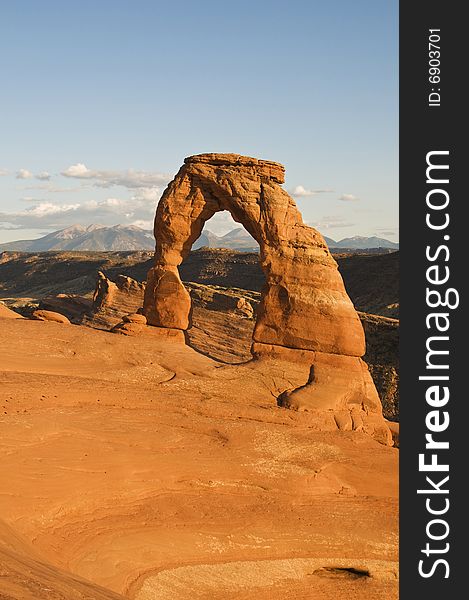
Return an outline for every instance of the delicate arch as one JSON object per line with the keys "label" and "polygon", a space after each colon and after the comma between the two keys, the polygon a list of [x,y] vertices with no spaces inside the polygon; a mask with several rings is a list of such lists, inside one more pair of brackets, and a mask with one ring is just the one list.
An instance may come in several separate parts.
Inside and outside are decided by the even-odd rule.
{"label": "delicate arch", "polygon": [[189,326],[190,298],[179,277],[178,267],[190,251],[192,245],[200,235],[205,222],[218,211],[228,210],[236,221],[243,225],[260,245],[260,262],[267,279],[253,335],[254,342],[352,356],[362,356],[365,350],[363,330],[357,314],[345,290],[341,276],[322,236],[314,229],[304,224],[294,201],[281,187],[284,180],[284,167],[278,163],[230,154],[204,154],[187,158],[176,176],[166,189],[158,205],[155,220],[156,249],[154,266],[149,273],[145,296],[144,311],[150,325],[186,330]]}
{"label": "delicate arch", "polygon": [[[204,154],[187,158],[176,176],[166,189],[157,208],[154,231],[156,240],[155,263],[148,274],[144,302],[144,311],[149,325],[184,330],[189,327],[191,300],[179,276],[178,268],[201,233],[205,222],[220,210],[226,210],[259,242],[260,260],[266,279],[253,335],[252,353],[254,357],[301,363],[307,367],[309,374],[308,382],[295,389],[286,390],[276,399],[281,406],[314,412],[320,428],[366,431],[385,444],[392,444],[391,435],[383,419],[381,404],[366,364],[360,358],[365,352],[364,332],[358,316],[345,290],[342,278],[322,236],[314,229],[304,224],[294,201],[281,187],[284,180],[284,168],[280,164],[232,154]],[[257,368],[262,368],[264,361],[256,361]]]}

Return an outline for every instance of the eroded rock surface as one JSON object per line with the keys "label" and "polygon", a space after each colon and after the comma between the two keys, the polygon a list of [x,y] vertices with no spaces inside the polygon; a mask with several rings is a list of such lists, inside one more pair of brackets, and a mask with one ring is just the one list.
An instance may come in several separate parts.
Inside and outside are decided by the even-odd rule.
{"label": "eroded rock surface", "polygon": [[304,224],[294,201],[280,186],[284,181],[284,167],[278,163],[232,154],[203,154],[187,158],[174,179],[167,187],[158,205],[154,230],[156,242],[155,263],[148,273],[143,310],[150,325],[187,330],[190,324],[191,298],[180,278],[178,268],[201,233],[205,222],[217,212],[228,210],[236,222],[242,224],[260,245],[260,263],[266,278],[253,334],[257,354],[269,355],[273,346],[311,352],[309,380],[297,390],[285,390],[279,398],[280,404],[298,409],[325,412],[342,428],[335,417],[336,412],[350,411],[351,429],[363,429],[386,443],[391,443],[390,434],[383,419],[380,401],[368,369],[361,359],[365,352],[365,337],[358,315],[345,290],[342,278],[322,236],[314,229]]}
{"label": "eroded rock surface", "polygon": [[237,222],[241,223],[260,245],[260,262],[266,276],[266,288],[262,298],[253,338],[257,342],[330,353],[361,356],[365,353],[363,331],[357,314],[345,291],[341,276],[322,236],[314,229],[305,225],[294,201],[279,185],[284,182],[284,168],[281,164],[230,154],[206,154],[187,158],[183,166],[165,191],[158,206],[155,221],[156,250],[154,267],[149,271],[145,298],[144,311],[150,324],[185,329],[189,327],[190,298],[180,279],[178,268],[201,233],[205,222],[217,212],[227,210]]}
{"label": "eroded rock surface", "polygon": [[7,307],[2,303],[0,303],[0,318],[5,319],[19,319],[24,318],[20,314],[12,310]]}
{"label": "eroded rock surface", "polygon": [[[327,600],[334,598],[397,600],[396,562],[398,558],[398,452],[360,432],[322,431],[314,414],[277,408],[276,396],[293,384],[305,383],[310,366],[267,359],[225,367],[185,345],[146,336],[122,336],[81,326],[70,327],[26,319],[5,319],[1,325],[2,348],[0,398],[2,420],[0,486],[0,514],[11,530],[0,532],[0,554],[4,538],[8,547],[2,557],[1,593],[16,600],[90,599],[123,597],[141,600],[170,599],[267,600],[304,599]],[[12,545],[17,535],[26,543]]]}
{"label": "eroded rock surface", "polygon": [[44,310],[37,310],[33,312],[32,317],[34,320],[45,321],[49,321],[58,323],[63,324],[70,324],[70,320],[62,314],[54,311]]}
{"label": "eroded rock surface", "polygon": [[90,324],[108,329],[119,324],[123,315],[136,313],[142,306],[145,284],[123,275],[117,275],[115,282],[108,278],[100,271],[98,273],[95,291],[93,297],[93,303],[88,315],[84,320],[84,324]]}
{"label": "eroded rock surface", "polygon": [[[267,352],[269,357],[285,357],[292,361],[300,361],[301,355],[312,356],[308,351],[291,350],[279,346],[251,345],[254,322],[260,299],[260,293],[255,291],[189,282],[184,282],[185,287],[190,293],[192,305],[191,326],[187,332],[187,340],[194,349],[218,361],[233,364],[249,361],[254,353],[256,359]],[[109,312],[105,301],[101,301],[94,310],[92,301],[82,297],[63,294],[42,300],[38,308],[55,309],[68,317],[73,323],[84,324],[101,329],[105,329],[126,335],[139,335],[159,332],[165,338],[184,342],[184,333],[180,330],[170,330],[166,328],[144,327],[147,318],[139,313],[126,313],[132,305],[137,311],[143,304],[144,285],[131,285],[134,295],[132,302],[128,296],[124,306],[120,308],[111,297]],[[399,420],[399,366],[398,362],[399,320],[358,312],[365,332],[367,351],[364,358],[377,389],[382,404],[384,417],[393,421]],[[97,287],[103,286],[101,275],[97,283]],[[105,287],[112,287],[115,282],[109,281]],[[17,318],[22,316],[10,311]]]}
{"label": "eroded rock surface", "polygon": [[42,310],[58,312],[64,315],[73,323],[81,323],[84,313],[91,313],[93,304],[92,299],[70,294],[57,294],[59,295],[44,298],[40,300],[38,307]]}

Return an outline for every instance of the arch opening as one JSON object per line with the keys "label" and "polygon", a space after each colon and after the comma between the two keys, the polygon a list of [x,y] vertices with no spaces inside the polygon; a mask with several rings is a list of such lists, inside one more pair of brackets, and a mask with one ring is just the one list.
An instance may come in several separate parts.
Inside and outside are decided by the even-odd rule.
{"label": "arch opening", "polygon": [[194,243],[190,252],[178,268],[183,283],[191,297],[191,307],[186,338],[187,343],[197,351],[211,358],[226,364],[242,364],[252,359],[251,348],[253,331],[262,288],[266,285],[266,279],[260,265],[258,245],[243,226],[232,219],[228,210],[215,213],[205,224],[201,235]]}

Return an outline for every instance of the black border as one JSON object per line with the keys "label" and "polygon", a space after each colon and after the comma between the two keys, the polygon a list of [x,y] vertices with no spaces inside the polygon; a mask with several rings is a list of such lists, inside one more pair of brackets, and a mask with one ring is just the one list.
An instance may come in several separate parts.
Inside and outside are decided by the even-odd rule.
{"label": "black border", "polygon": [[[464,163],[467,152],[463,139],[467,127],[463,107],[468,69],[463,59],[468,30],[463,15],[464,3],[429,0],[425,2],[400,2],[400,187],[400,262],[401,266],[400,313],[400,541],[400,596],[402,600],[421,598],[428,600],[466,597],[465,536],[467,494],[465,477],[469,435],[466,431],[469,392],[464,376],[469,370],[467,337],[469,330],[466,309],[465,279],[468,275],[469,223],[465,218],[468,192],[463,191],[463,182],[467,168]],[[418,573],[419,560],[426,557],[420,552],[427,542],[426,525],[431,518],[425,509],[425,496],[417,494],[417,489],[428,488],[424,477],[431,474],[418,472],[418,455],[425,450],[425,416],[429,408],[425,400],[426,383],[417,378],[425,372],[426,340],[429,334],[424,320],[429,310],[426,304],[426,270],[429,265],[425,254],[427,245],[437,247],[443,235],[426,227],[426,195],[430,188],[426,182],[426,154],[433,150],[449,150],[449,185],[445,186],[450,195],[450,225],[446,233],[450,235],[449,248],[450,285],[460,292],[460,306],[450,311],[449,348],[450,400],[447,407],[450,417],[450,426],[441,439],[449,439],[450,449],[439,452],[450,464],[449,494],[450,508],[445,517],[450,527],[447,541],[450,545],[448,553],[440,556],[449,561],[449,578],[440,566],[430,578],[423,578]],[[428,36],[430,29],[441,29],[441,83],[432,87],[428,80]],[[441,88],[441,107],[428,106],[428,95],[431,87]]]}

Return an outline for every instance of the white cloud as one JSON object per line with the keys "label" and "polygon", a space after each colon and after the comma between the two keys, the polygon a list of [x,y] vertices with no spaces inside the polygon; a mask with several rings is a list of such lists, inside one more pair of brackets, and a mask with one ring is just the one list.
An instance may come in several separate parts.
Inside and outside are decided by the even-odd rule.
{"label": "white cloud", "polygon": [[339,198],[340,201],[349,202],[354,201],[358,201],[359,199],[359,198],[352,194],[342,194]]}
{"label": "white cloud", "polygon": [[70,203],[54,203],[49,200],[27,197],[22,199],[32,205],[24,210],[13,213],[0,213],[0,221],[11,223],[20,228],[31,229],[41,227],[51,230],[77,223],[85,225],[100,223],[104,225],[131,224],[140,221],[150,223],[155,213],[157,194],[145,192],[126,199],[115,197],[110,197],[98,200],[87,200]]}
{"label": "white cloud", "polygon": [[131,225],[138,227],[145,230],[153,230],[154,221],[152,220],[136,220],[131,223]]}
{"label": "white cloud", "polygon": [[27,190],[41,190],[52,193],[63,193],[76,192],[80,192],[84,189],[81,187],[69,187],[57,186],[53,185],[49,182],[47,183],[43,183],[32,185],[24,186],[18,189]]}
{"label": "white cloud", "polygon": [[0,230],[14,230],[19,229],[19,226],[9,222],[4,221],[0,221]]}
{"label": "white cloud", "polygon": [[17,172],[16,177],[18,179],[30,179],[34,177],[33,173],[26,169],[21,169]]}
{"label": "white cloud", "polygon": [[159,199],[162,193],[161,188],[156,187],[150,188],[143,187],[138,189],[132,199],[138,201],[151,202],[156,203]]}
{"label": "white cloud", "polygon": [[125,205],[125,201],[121,200],[117,198],[108,198],[98,204],[103,206],[114,207],[119,207]]}
{"label": "white cloud", "polygon": [[62,175],[67,177],[82,178],[89,178],[92,172],[82,163],[78,163],[74,165],[72,165],[61,173]]}
{"label": "white cloud", "polygon": [[143,188],[152,188],[167,184],[170,180],[171,176],[166,174],[138,171],[131,169],[124,171],[109,171],[89,170],[84,163],[77,163],[69,167],[60,173],[65,177],[81,179],[92,180],[94,186],[108,188],[114,186],[122,186],[130,189]]}
{"label": "white cloud", "polygon": [[[11,227],[26,229],[42,228],[48,230],[52,230],[65,227],[75,223],[86,225],[101,223],[106,226],[119,224],[128,225],[133,224],[151,229],[157,203],[161,195],[162,190],[172,177],[163,173],[140,171],[131,169],[124,171],[91,170],[83,163],[75,163],[60,173],[70,180],[77,180],[77,187],[65,187],[53,185],[50,181],[51,176],[48,171],[42,171],[35,175],[26,169],[20,169],[16,175],[18,179],[38,179],[37,183],[19,187],[23,190],[40,190],[40,198],[34,197],[26,193],[21,201],[29,203],[27,209],[12,213],[0,213],[0,221]],[[127,199],[112,195],[104,199],[85,199],[80,196],[73,198],[74,202],[54,202],[51,195],[44,198],[45,194],[54,193],[82,192],[87,187],[87,196],[93,188],[105,189],[119,186],[127,189]]]}
{"label": "white cloud", "polygon": [[24,202],[30,203],[33,202],[43,202],[47,201],[43,198],[37,198],[30,196],[25,196],[19,199],[21,200],[19,201]]}
{"label": "white cloud", "polygon": [[10,172],[6,169],[2,168],[0,168],[0,176],[7,176],[9,173]]}
{"label": "white cloud", "polygon": [[339,228],[353,227],[355,224],[348,221],[341,216],[332,215],[330,216],[324,216],[318,221],[308,223],[314,227],[320,230]]}
{"label": "white cloud", "polygon": [[301,185],[298,185],[289,192],[291,196],[298,197],[307,197],[316,195],[322,193],[329,193],[334,191],[330,189],[319,189],[315,190],[311,189],[308,189]]}
{"label": "white cloud", "polygon": [[205,227],[206,229],[219,236],[225,235],[234,229],[238,228],[243,227],[240,223],[235,222],[229,211],[219,211],[210,219],[206,222]]}
{"label": "white cloud", "polygon": [[[133,196],[127,199],[111,196],[101,200],[96,199],[70,203],[55,203],[44,199],[24,198],[32,204],[24,210],[14,213],[0,213],[0,229],[4,228],[2,222],[10,224],[8,228],[30,229],[57,230],[78,223],[85,226],[93,224],[101,224],[105,226],[112,226],[117,224],[134,225],[152,231],[155,212],[157,195],[142,188]],[[229,211],[222,211],[217,213],[206,223],[207,229],[218,235],[223,235],[234,229],[242,226],[234,221]]]}
{"label": "white cloud", "polygon": [[396,230],[391,228],[387,228],[382,229],[377,229],[377,234],[375,234],[379,236],[382,235],[393,237],[397,236],[396,235]]}
{"label": "white cloud", "polygon": [[49,181],[51,177],[51,175],[46,171],[42,171],[39,173],[35,175],[30,171],[26,169],[20,169],[17,171],[16,178],[19,179],[30,179],[35,178],[41,181]]}
{"label": "white cloud", "polygon": [[80,204],[71,204],[57,205],[50,202],[42,202],[36,206],[27,209],[21,213],[18,214],[21,215],[36,217],[40,219],[47,216],[60,214],[78,210],[80,208]]}

